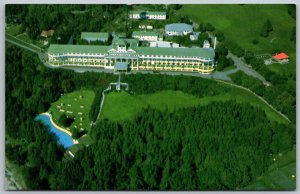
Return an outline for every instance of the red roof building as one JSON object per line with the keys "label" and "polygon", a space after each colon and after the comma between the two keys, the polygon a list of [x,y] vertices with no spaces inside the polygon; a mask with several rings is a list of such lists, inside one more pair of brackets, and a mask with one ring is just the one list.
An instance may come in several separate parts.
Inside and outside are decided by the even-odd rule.
{"label": "red roof building", "polygon": [[50,29],[52,30],[45,31],[45,30],[42,31],[41,36],[46,37],[52,36],[54,34],[54,30]]}
{"label": "red roof building", "polygon": [[287,59],[290,57],[288,55],[282,52],[281,53],[274,55],[273,58],[277,60],[282,60]]}

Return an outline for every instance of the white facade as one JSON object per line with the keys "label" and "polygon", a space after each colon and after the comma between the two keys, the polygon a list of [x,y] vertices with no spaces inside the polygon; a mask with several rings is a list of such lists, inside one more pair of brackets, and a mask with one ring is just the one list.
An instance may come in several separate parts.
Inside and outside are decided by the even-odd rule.
{"label": "white facade", "polygon": [[153,29],[153,26],[149,25],[139,25],[139,28],[142,29]]}
{"label": "white facade", "polygon": [[145,12],[143,11],[139,12],[135,11],[129,14],[129,16],[130,19],[141,19],[158,20],[166,20],[166,13],[164,12],[147,12],[149,11]]}
{"label": "white facade", "polygon": [[140,40],[141,41],[157,41],[158,39],[158,35],[152,36],[154,35],[133,35],[133,38],[136,38]]}
{"label": "white facade", "polygon": [[166,15],[161,15],[149,14],[149,15],[148,19],[159,20],[166,20]]}
{"label": "white facade", "polygon": [[210,48],[210,44],[208,40],[205,40],[203,43],[203,48]]}

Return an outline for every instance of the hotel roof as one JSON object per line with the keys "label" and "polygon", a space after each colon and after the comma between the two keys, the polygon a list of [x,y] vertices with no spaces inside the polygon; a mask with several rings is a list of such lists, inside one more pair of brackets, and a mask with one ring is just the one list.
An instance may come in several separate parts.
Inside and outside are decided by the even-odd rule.
{"label": "hotel roof", "polygon": [[185,31],[193,31],[193,26],[185,23],[175,23],[171,24],[165,25],[165,31],[174,31],[179,33],[183,33]]}
{"label": "hotel roof", "polygon": [[[132,41],[129,48],[133,49],[134,50],[140,55],[157,55],[174,56],[197,57],[208,58],[212,58],[216,55],[213,48],[174,48],[152,47],[141,47],[135,46],[135,41]],[[89,45],[65,45],[51,44],[49,48],[48,47],[48,52],[52,54],[74,53],[80,53],[101,54],[107,54],[109,49],[113,48],[111,44],[111,46]],[[123,40],[121,41],[126,41],[127,39]],[[129,38],[128,41],[130,40]]]}
{"label": "hotel roof", "polygon": [[78,45],[60,44],[51,44],[48,49],[48,52],[51,53],[57,54],[68,53],[107,53],[107,51],[109,48],[109,46],[93,45]]}

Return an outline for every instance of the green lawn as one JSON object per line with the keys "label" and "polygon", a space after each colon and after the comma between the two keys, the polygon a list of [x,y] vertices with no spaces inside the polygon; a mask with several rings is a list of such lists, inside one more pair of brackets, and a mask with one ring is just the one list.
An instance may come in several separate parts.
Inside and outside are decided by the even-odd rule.
{"label": "green lawn", "polygon": [[[290,41],[290,37],[292,29],[296,24],[294,19],[288,14],[286,5],[259,4],[237,5],[199,5],[185,4],[177,13],[188,16],[196,23],[210,23],[218,30],[224,33],[226,39],[234,42],[241,46],[244,49],[253,51],[259,54],[268,53],[274,49],[277,49],[282,52],[286,52],[290,57],[290,63],[286,65],[273,64],[276,68],[269,66],[271,70],[275,70],[275,72],[286,72],[286,71],[295,73],[296,63],[296,45]],[[260,32],[264,23],[268,19],[272,22],[273,30],[269,35],[269,37],[265,38],[260,36]],[[253,44],[252,40],[258,40],[259,44]]]}
{"label": "green lawn", "polygon": [[[51,104],[51,106],[49,110],[53,116],[54,120],[57,124],[58,123],[57,121],[63,113],[65,113],[68,117],[72,117],[76,119],[75,120],[70,127],[68,127],[70,130],[77,127],[77,129],[83,128],[84,129],[88,131],[90,128],[90,123],[89,114],[91,107],[93,101],[95,96],[94,92],[89,90],[81,90],[79,91],[75,91],[71,93],[64,94],[59,100]],[[60,112],[60,109],[64,110],[65,112]],[[82,115],[77,114],[82,112]],[[73,113],[69,113],[66,111],[69,111]],[[60,106],[60,108],[58,107],[56,106]],[[82,96],[82,98],[79,97]]]}
{"label": "green lawn", "polygon": [[[288,14],[286,5],[265,5],[259,4],[237,5],[198,5],[186,4],[177,12],[188,16],[197,23],[203,22],[206,23],[211,23],[216,29],[221,31],[224,33],[225,37],[239,44],[244,48],[256,50],[266,50],[274,48],[279,48],[286,52],[295,51],[295,45],[289,40],[291,33],[292,27],[296,25],[294,20]],[[273,30],[267,38],[260,37],[260,32],[264,23],[268,19],[272,22]],[[251,41],[255,39],[259,41],[259,43],[255,45]],[[270,43],[273,38],[274,40]]]}
{"label": "green lawn", "polygon": [[131,120],[140,113],[141,113],[142,109],[148,106],[158,109],[162,111],[166,109],[170,111],[174,111],[176,109],[184,107],[190,107],[198,105],[204,106],[212,102],[221,101],[235,100],[238,102],[245,102],[257,107],[261,107],[265,111],[268,118],[272,121],[276,121],[282,123],[286,123],[287,121],[274,111],[270,108],[263,102],[250,92],[229,86],[223,86],[228,87],[230,91],[226,93],[219,95],[211,96],[207,96],[200,98],[194,96],[180,91],[160,91],[156,93],[145,95],[131,95],[125,92],[112,92],[108,94],[104,103],[103,108],[101,115],[102,118],[106,118],[113,121],[118,121]]}
{"label": "green lawn", "polygon": [[[227,67],[220,71],[218,72],[222,72],[232,70],[237,68],[237,66],[233,65],[228,67]],[[217,71],[218,71],[218,70],[217,69]]]}
{"label": "green lawn", "polygon": [[266,190],[270,189],[275,190],[280,190],[284,189],[289,190],[294,190],[296,187],[296,177],[291,177],[294,175],[296,176],[296,149],[294,149],[281,155],[274,155],[275,160],[273,164],[271,165],[266,173],[259,177],[251,184],[244,189],[255,190]]}

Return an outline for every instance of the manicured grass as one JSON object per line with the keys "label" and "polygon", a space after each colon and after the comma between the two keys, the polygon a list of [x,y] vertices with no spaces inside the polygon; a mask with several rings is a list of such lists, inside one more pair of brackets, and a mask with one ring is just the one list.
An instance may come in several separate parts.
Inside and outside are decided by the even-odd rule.
{"label": "manicured grass", "polygon": [[294,190],[296,187],[296,177],[294,178],[293,179],[292,175],[296,175],[296,149],[294,149],[281,155],[275,155],[272,157],[276,159],[273,164],[269,167],[268,171],[263,175],[259,177],[251,184],[244,189],[255,190],[270,190],[268,189],[275,190]]}
{"label": "manicured grass", "polygon": [[[62,114],[66,114],[66,116],[70,117],[75,118],[75,121],[70,125],[72,126],[68,127],[70,130],[76,126],[78,129],[82,128],[86,130],[90,130],[90,123],[89,114],[91,107],[91,105],[95,96],[94,92],[89,90],[79,90],[81,91],[77,91],[70,93],[64,94],[59,100],[51,104],[51,106],[49,110],[53,116],[54,120],[58,125],[58,122],[57,122]],[[60,112],[60,108],[56,107],[60,106],[62,110],[66,111],[65,112]],[[82,115],[77,114],[82,112]],[[69,111],[73,113],[69,113],[67,111]],[[79,97],[82,96],[82,98]],[[80,107],[83,106],[83,108]],[[72,106],[67,106],[70,105]],[[82,117],[82,122],[81,120]]]}
{"label": "manicured grass", "polygon": [[283,75],[288,73],[291,74],[295,74],[295,69],[294,65],[296,64],[296,55],[294,54],[291,55],[291,61],[290,59],[289,63],[283,64],[276,63],[269,65],[267,65],[267,68],[272,71],[279,74]]}
{"label": "manicured grass", "polygon": [[250,92],[224,85],[224,86],[229,88],[230,92],[219,95],[211,96],[207,96],[200,98],[194,96],[180,91],[160,91],[156,93],[145,95],[131,95],[125,92],[112,92],[108,94],[104,103],[103,108],[101,115],[101,118],[106,118],[113,121],[118,121],[131,120],[140,113],[141,113],[142,109],[148,106],[158,109],[162,111],[166,110],[173,111],[179,108],[197,106],[197,105],[204,106],[212,102],[234,100],[238,102],[245,102],[257,107],[261,107],[265,112],[270,121],[276,121],[282,123],[286,123],[287,121],[270,108],[263,102]]}

